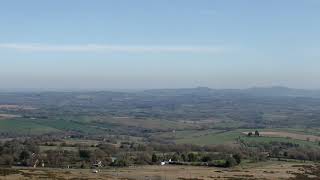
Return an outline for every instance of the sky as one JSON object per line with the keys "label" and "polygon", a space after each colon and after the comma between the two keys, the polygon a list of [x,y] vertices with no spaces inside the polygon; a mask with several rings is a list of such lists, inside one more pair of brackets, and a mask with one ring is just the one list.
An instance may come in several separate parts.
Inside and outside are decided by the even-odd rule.
{"label": "sky", "polygon": [[134,0],[30,0],[26,1],[16,0],[1,0],[0,5],[0,89],[143,89],[166,88],[185,88],[202,86],[219,89],[224,88],[242,88],[266,86],[283,86],[305,89],[320,89],[320,1],[316,0]]}

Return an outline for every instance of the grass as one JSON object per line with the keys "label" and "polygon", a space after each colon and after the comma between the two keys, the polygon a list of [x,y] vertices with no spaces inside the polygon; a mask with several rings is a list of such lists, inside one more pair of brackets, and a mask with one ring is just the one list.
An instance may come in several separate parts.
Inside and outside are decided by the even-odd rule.
{"label": "grass", "polygon": [[237,138],[242,135],[240,132],[236,131],[220,131],[212,130],[212,131],[201,136],[185,137],[187,138],[180,139],[176,139],[176,143],[185,144],[189,143],[194,144],[200,145],[217,144],[230,143],[235,141],[236,139]]}
{"label": "grass", "polygon": [[278,128],[280,129],[274,129],[277,130],[281,130],[279,131],[283,130],[283,131],[301,134],[313,135],[320,136],[320,128],[280,128],[282,129]]}
{"label": "grass", "polygon": [[199,137],[204,136],[215,133],[224,132],[221,130],[200,130],[202,131],[196,130],[182,130],[184,131],[180,131],[161,133],[157,133],[153,135],[158,137],[165,138],[173,138],[178,140],[179,139],[186,139]]}
{"label": "grass", "polygon": [[[20,135],[39,135],[49,133],[58,133],[64,131],[76,131],[85,134],[104,134],[109,129],[116,131],[121,130],[123,131],[130,126],[148,128],[153,129],[157,127],[157,129],[174,129],[183,123],[159,120],[147,119],[113,118],[108,119],[101,118],[101,124],[96,124],[91,120],[98,120],[95,118],[90,119],[90,117],[67,117],[63,118],[58,117],[54,119],[26,119],[22,118],[4,119],[0,121],[0,133],[10,133]],[[215,144],[234,143],[239,136],[244,140],[250,142],[269,142],[273,141],[280,142],[289,142],[306,146],[318,146],[318,142],[312,142],[283,137],[248,137],[241,132],[252,131],[252,132],[256,129],[237,129],[228,131],[217,129],[209,129],[207,130],[177,130],[174,132],[156,133],[152,136],[164,139],[170,139],[179,144],[189,144],[206,145]],[[276,128],[272,129],[257,129],[260,131],[271,131],[288,132],[300,134],[318,135],[320,134],[317,129],[293,128]],[[181,126],[179,128],[187,128],[189,125]]]}
{"label": "grass", "polygon": [[13,119],[4,119],[0,120],[0,133],[6,133],[20,135],[40,135],[50,133],[59,133],[65,131],[75,131],[80,132],[86,134],[90,134],[105,133],[104,129],[100,127],[95,127],[91,124],[90,123],[80,122],[75,118],[71,120],[70,118],[68,119],[39,119],[19,118],[15,118]]}
{"label": "grass", "polygon": [[179,129],[192,128],[193,126],[189,124],[185,124],[180,122],[175,121],[171,121],[160,119],[153,119],[149,118],[145,119],[135,119],[128,117],[121,117],[115,118],[117,117],[109,118],[102,117],[98,118],[100,122],[105,123],[118,125],[123,126],[130,126],[142,128],[151,129],[162,130]]}
{"label": "grass", "polygon": [[[1,171],[5,171],[5,178],[3,172],[0,177],[7,179],[74,179],[288,179],[296,176],[292,173],[305,173],[305,165],[313,165],[315,164],[298,163],[276,162],[270,161],[272,162],[265,162],[248,164],[244,167],[224,168],[209,167],[189,166],[140,166],[115,169],[112,168],[108,169],[103,169],[98,173],[92,173],[92,170],[88,169],[65,169],[43,168],[26,168],[16,167],[8,172],[7,168]],[[300,169],[304,170],[301,172]],[[318,178],[319,176],[314,177]]]}
{"label": "grass", "polygon": [[[228,131],[216,130],[194,131],[177,131],[175,136],[171,133],[163,134],[159,134],[160,137],[165,138],[172,138],[176,143],[181,144],[186,144],[191,143],[189,144],[206,145],[217,144],[232,143],[236,141],[240,136],[244,140],[248,142],[289,142],[297,144],[304,146],[318,146],[318,143],[304,140],[301,140],[283,137],[268,137],[264,136],[258,137],[249,137],[241,132],[250,131],[255,131],[251,129],[238,129],[236,130]],[[262,129],[259,131],[287,131],[282,129]],[[300,135],[304,131],[299,131]],[[293,133],[293,130],[289,131]]]}
{"label": "grass", "polygon": [[282,137],[254,137],[242,136],[241,138],[246,141],[249,142],[266,142],[264,143],[273,142],[288,142],[301,145],[302,146],[318,146],[318,144],[314,142],[307,141],[301,140],[293,139]]}
{"label": "grass", "polygon": [[61,148],[62,150],[71,151],[77,152],[78,151],[78,147],[69,147],[55,146],[40,146],[40,151],[43,152],[50,150],[56,150]]}
{"label": "grass", "polygon": [[38,120],[39,123],[44,126],[50,127],[64,131],[76,131],[81,132],[87,134],[93,134],[100,133],[104,133],[104,131],[100,129],[96,128],[90,126],[90,124],[76,121],[63,119],[54,119],[52,120]]}
{"label": "grass", "polygon": [[58,129],[44,125],[39,124],[32,121],[28,121],[23,119],[8,119],[6,120],[1,120],[0,123],[0,132],[3,133],[15,134],[24,135],[38,135],[48,133],[56,133],[60,132]]}
{"label": "grass", "polygon": [[99,144],[99,141],[95,140],[87,140],[72,138],[73,139],[69,138],[71,139],[65,139],[64,142],[69,145],[80,144],[88,146],[95,145]]}

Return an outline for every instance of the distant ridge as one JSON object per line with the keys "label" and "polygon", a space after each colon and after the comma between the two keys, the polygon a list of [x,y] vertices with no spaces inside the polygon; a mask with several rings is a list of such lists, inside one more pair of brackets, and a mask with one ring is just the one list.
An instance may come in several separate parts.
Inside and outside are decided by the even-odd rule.
{"label": "distant ridge", "polygon": [[241,94],[259,96],[282,96],[303,97],[315,97],[320,98],[320,90],[315,90],[297,89],[279,86],[275,86],[271,87],[255,87],[244,89],[213,89],[206,87],[189,88],[173,89],[156,89],[146,90],[143,92],[148,93],[155,93],[168,94],[166,95],[173,94],[206,94],[216,93],[221,94]]}

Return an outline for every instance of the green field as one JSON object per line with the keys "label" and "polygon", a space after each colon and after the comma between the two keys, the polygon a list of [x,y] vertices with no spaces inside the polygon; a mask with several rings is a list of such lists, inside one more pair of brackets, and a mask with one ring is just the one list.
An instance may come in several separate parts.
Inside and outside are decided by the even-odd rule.
{"label": "green field", "polygon": [[192,144],[202,145],[215,144],[219,144],[233,142],[238,137],[242,134],[236,131],[221,131],[213,130],[211,131],[206,131],[206,133],[203,133],[195,132],[195,134],[190,134],[187,136],[185,136],[182,138],[175,139],[176,143],[185,144],[191,143]]}
{"label": "green field", "polygon": [[[255,131],[251,129],[238,129],[229,131],[217,130],[212,130],[208,130],[196,131],[198,130],[190,131],[178,131],[174,133],[167,133],[155,134],[159,137],[164,138],[170,138],[179,144],[186,144],[207,145],[218,144],[231,143],[235,143],[239,136],[243,140],[247,142],[289,142],[301,145],[318,146],[318,142],[313,142],[284,137],[269,137],[265,136],[255,137],[249,137],[242,132],[251,131]],[[300,131],[291,129],[290,131],[286,129],[258,129],[261,131],[272,131],[293,132],[303,134],[303,131]],[[305,134],[310,134],[309,132]]]}
{"label": "green field", "polygon": [[[130,126],[141,127],[153,129],[157,126],[160,126],[160,120],[143,120],[125,119],[109,120],[105,119],[99,124],[95,124],[95,121],[90,120],[90,117],[70,117],[65,119],[55,118],[57,119],[26,119],[22,118],[8,119],[4,119],[0,121],[0,127],[1,125],[0,133],[13,133],[23,135],[39,135],[49,133],[56,133],[68,131],[74,131],[86,134],[106,134],[109,130],[118,131],[123,131],[130,130]],[[223,130],[218,129],[196,130],[168,130],[179,126],[179,122],[163,121],[163,125],[160,129],[170,131],[151,134],[151,137],[155,137],[161,139],[171,140],[178,144],[185,144],[208,145],[229,143],[235,143],[239,137],[246,142],[289,142],[306,146],[318,146],[318,142],[312,142],[310,141],[285,137],[269,137],[265,136],[261,137],[249,137],[242,132],[254,131],[256,129],[245,129]],[[257,129],[260,131],[275,131],[318,136],[320,132],[316,129],[294,128],[276,128],[272,129]],[[183,126],[183,128],[190,128],[190,126]],[[96,121],[96,118],[92,119]]]}
{"label": "green field", "polygon": [[38,135],[48,133],[59,133],[60,131],[59,129],[45,125],[38,124],[31,121],[27,121],[22,119],[8,119],[4,120],[0,120],[0,132],[3,133],[11,133],[23,135]]}

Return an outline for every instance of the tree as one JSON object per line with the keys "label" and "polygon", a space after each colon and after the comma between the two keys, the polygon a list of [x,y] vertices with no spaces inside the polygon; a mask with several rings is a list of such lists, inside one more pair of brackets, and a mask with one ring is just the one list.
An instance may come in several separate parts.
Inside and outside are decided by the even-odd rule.
{"label": "tree", "polygon": [[179,161],[180,159],[180,155],[177,153],[176,153],[172,155],[171,160],[174,161]]}
{"label": "tree", "polygon": [[14,162],[14,160],[12,156],[8,154],[4,154],[0,156],[0,165],[7,165],[11,166]]}
{"label": "tree", "polygon": [[250,131],[247,135],[250,137],[251,137],[253,133],[251,132]]}
{"label": "tree", "polygon": [[48,164],[53,167],[62,167],[62,166],[66,161],[67,163],[67,160],[65,156],[65,153],[68,151],[63,151],[59,149],[55,150],[50,150],[46,151]]}
{"label": "tree", "polygon": [[23,165],[27,166],[26,165],[28,164],[27,161],[31,156],[30,152],[26,150],[24,150],[20,153],[19,158],[21,162],[22,160]]}
{"label": "tree", "polygon": [[197,158],[196,154],[192,153],[190,153],[189,152],[188,157],[189,162],[193,162],[197,160]]}
{"label": "tree", "polygon": [[158,157],[154,152],[152,155],[152,162],[154,163],[158,162]]}
{"label": "tree", "polygon": [[228,157],[226,160],[225,165],[225,167],[232,167],[236,165],[237,165],[237,164],[236,160],[232,157]]}
{"label": "tree", "polygon": [[111,163],[111,159],[109,155],[110,154],[107,154],[103,151],[99,149],[97,149],[92,153],[91,153],[90,157],[90,161],[93,163],[95,163],[99,161],[101,161],[103,165],[107,165]]}
{"label": "tree", "polygon": [[255,132],[255,136],[260,136],[259,132],[258,131],[257,129]]}
{"label": "tree", "polygon": [[213,160],[211,156],[208,154],[206,155],[204,155],[201,159],[202,162],[209,162]]}
{"label": "tree", "polygon": [[280,148],[278,147],[274,147],[271,152],[271,155],[275,157],[278,157],[280,153]]}
{"label": "tree", "polygon": [[111,164],[112,166],[125,167],[130,165],[131,163],[129,159],[125,156],[122,157],[116,160]]}
{"label": "tree", "polygon": [[139,153],[136,155],[135,162],[133,163],[142,165],[151,164],[152,160],[152,158],[150,154],[145,152],[141,153]]}
{"label": "tree", "polygon": [[127,153],[123,153],[125,154],[120,154],[117,158],[112,164],[111,162],[111,166],[114,166],[123,167],[131,165],[133,163],[131,158],[129,154]]}
{"label": "tree", "polygon": [[89,159],[91,155],[91,152],[89,150],[81,149],[79,151],[79,155],[80,157],[85,159]]}
{"label": "tree", "polygon": [[117,150],[115,146],[108,144],[100,144],[98,145],[99,149],[100,149],[105,152],[105,153],[111,155],[109,154],[113,154],[117,153]]}
{"label": "tree", "polygon": [[187,160],[187,158],[185,154],[181,154],[181,157],[182,161],[186,162]]}
{"label": "tree", "polygon": [[238,154],[235,154],[232,156],[235,160],[237,164],[240,164],[241,162],[241,158],[242,160],[241,154],[237,153]]}

